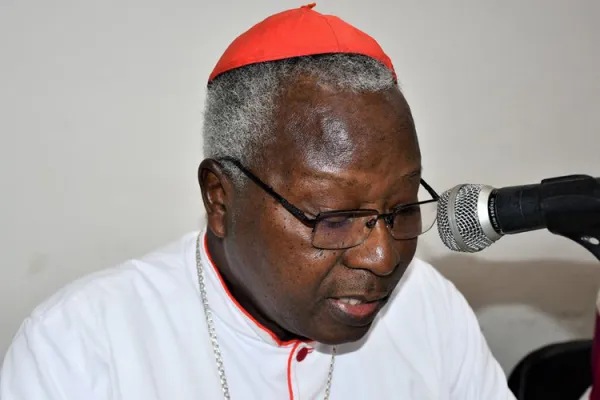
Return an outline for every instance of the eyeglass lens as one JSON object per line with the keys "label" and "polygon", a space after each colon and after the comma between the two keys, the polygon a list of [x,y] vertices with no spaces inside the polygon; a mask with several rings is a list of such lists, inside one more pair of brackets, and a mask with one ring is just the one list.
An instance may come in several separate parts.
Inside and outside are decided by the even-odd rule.
{"label": "eyeglass lens", "polygon": [[[374,225],[376,214],[365,212],[359,213],[347,212],[328,216],[318,221],[313,230],[313,245],[318,248],[327,249],[341,249],[355,246],[361,244],[369,235]],[[385,221],[393,238],[399,240],[406,240],[415,238],[431,229],[435,222],[437,214],[437,202],[433,201],[401,208],[390,218]],[[430,195],[421,193],[421,189],[419,198],[419,202],[432,200]]]}

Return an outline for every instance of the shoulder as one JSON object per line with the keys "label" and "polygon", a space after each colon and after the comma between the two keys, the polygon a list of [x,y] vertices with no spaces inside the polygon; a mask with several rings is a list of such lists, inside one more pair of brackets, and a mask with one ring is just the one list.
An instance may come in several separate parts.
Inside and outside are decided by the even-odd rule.
{"label": "shoulder", "polygon": [[[388,313],[394,328],[398,330],[410,326],[413,341],[425,343],[438,369],[441,378],[446,382],[452,393],[452,398],[463,399],[514,399],[507,386],[505,375],[489,348],[474,311],[463,295],[455,286],[430,264],[417,258],[412,264],[408,275],[400,287],[392,305],[394,311]],[[402,315],[408,315],[409,321]]]}
{"label": "shoulder", "polygon": [[176,241],[139,258],[129,260],[119,265],[89,274],[66,285],[36,307],[26,321],[31,324],[41,323],[48,324],[67,319],[77,321],[82,319],[89,320],[94,316],[102,315],[107,309],[124,307],[144,300],[148,295],[155,296],[167,296],[171,293],[176,293],[181,290],[182,284],[193,289],[195,281],[189,264],[194,252],[196,233],[190,233]]}
{"label": "shoulder", "polygon": [[413,340],[424,341],[427,346],[437,348],[442,352],[456,345],[455,340],[460,340],[459,336],[469,330],[479,331],[478,323],[470,306],[460,291],[431,264],[421,259],[414,259],[395,291],[381,319],[386,328],[396,331],[403,331],[402,335],[409,337]]}
{"label": "shoulder", "polygon": [[197,289],[193,266],[196,234],[190,234],[177,241],[138,259],[128,261],[118,266],[87,275],[65,286],[37,307],[21,325],[7,351],[2,369],[0,382],[11,379],[2,379],[13,375],[21,381],[14,385],[25,385],[37,376],[31,376],[32,371],[39,373],[37,379],[43,379],[59,377],[66,382],[99,379],[106,370],[114,344],[120,345],[115,351],[122,351],[149,329],[156,318],[168,319],[171,315],[164,315],[164,305],[170,302],[181,305],[187,299],[194,299]]}
{"label": "shoulder", "polygon": [[445,309],[454,305],[455,301],[462,302],[463,296],[451,281],[446,278],[431,264],[419,258],[415,258],[412,262],[396,290],[398,297],[406,296],[410,296],[430,307]]}
{"label": "shoulder", "polygon": [[87,275],[65,286],[37,307],[21,325],[7,350],[0,372],[0,397],[9,397],[14,393],[27,393],[27,398],[64,398],[63,390],[68,389],[73,398],[90,398],[93,391],[101,398],[107,398],[111,390],[109,371],[114,360],[113,354],[130,351],[131,347],[152,325],[153,319],[160,318],[160,311],[170,300],[181,305],[180,299],[192,298],[195,294],[193,264],[196,234],[190,234],[177,241],[138,259],[131,260],[115,267]]}

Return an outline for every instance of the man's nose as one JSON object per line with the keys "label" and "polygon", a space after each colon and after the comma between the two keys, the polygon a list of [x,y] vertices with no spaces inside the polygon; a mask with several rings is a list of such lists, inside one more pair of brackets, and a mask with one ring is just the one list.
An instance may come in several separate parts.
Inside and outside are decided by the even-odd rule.
{"label": "man's nose", "polygon": [[384,221],[385,220],[379,219],[371,230],[369,235],[362,244],[346,250],[344,257],[344,264],[350,268],[363,269],[369,270],[374,274],[380,276],[387,276],[393,272],[400,261],[400,256],[397,248],[397,244],[391,235]]}

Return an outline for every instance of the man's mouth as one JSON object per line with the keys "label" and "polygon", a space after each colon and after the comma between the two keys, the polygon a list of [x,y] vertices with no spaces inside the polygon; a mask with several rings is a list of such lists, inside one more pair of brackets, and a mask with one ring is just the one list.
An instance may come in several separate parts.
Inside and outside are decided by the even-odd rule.
{"label": "man's mouth", "polygon": [[374,296],[370,298],[362,296],[346,296],[342,297],[329,299],[328,303],[331,315],[339,322],[343,324],[356,327],[370,324],[374,319],[378,312],[385,304],[387,300],[388,296]]}
{"label": "man's mouth", "polygon": [[339,301],[353,305],[364,303],[370,303],[385,300],[390,295],[387,293],[378,293],[376,294],[365,295],[361,294],[348,294],[337,296],[331,297],[335,300],[339,300]]}
{"label": "man's mouth", "polygon": [[364,304],[364,302],[360,300],[353,298],[339,298],[338,301],[346,304],[353,305]]}

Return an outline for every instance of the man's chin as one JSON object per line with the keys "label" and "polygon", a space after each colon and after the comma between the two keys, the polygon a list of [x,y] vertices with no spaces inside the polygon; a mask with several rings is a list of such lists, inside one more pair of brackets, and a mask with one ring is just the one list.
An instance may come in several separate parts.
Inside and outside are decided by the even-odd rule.
{"label": "man's chin", "polygon": [[339,345],[357,342],[363,339],[368,333],[373,323],[370,323],[366,325],[357,327],[346,327],[333,329],[315,336],[314,341],[327,345]]}

